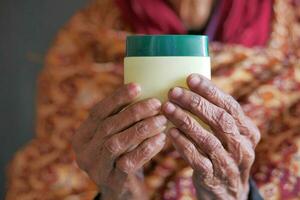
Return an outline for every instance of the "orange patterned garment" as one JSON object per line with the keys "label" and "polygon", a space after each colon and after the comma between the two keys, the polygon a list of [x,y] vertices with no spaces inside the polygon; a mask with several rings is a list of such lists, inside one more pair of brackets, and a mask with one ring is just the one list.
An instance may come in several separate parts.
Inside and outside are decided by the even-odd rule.
{"label": "orange patterned garment", "polygon": [[[47,55],[44,68],[39,77],[38,84],[36,137],[16,154],[9,166],[6,200],[92,200],[98,191],[96,186],[76,164],[74,156],[70,143],[70,139],[78,126],[87,116],[88,112],[92,105],[111,93],[122,84],[122,64],[124,53],[126,35],[131,33],[129,26],[124,23],[117,8],[111,0],[96,0],[75,14],[59,32]],[[241,104],[244,110],[260,128],[262,139],[256,150],[256,160],[252,171],[252,175],[265,199],[282,199],[287,200],[300,199],[300,3],[296,0],[274,0],[272,30],[268,46],[264,48],[248,48],[236,45],[226,45],[213,42],[210,47],[213,67],[213,81],[221,88],[235,97]],[[167,149],[154,158],[145,170],[146,175],[145,180],[150,193],[153,199],[164,199],[168,200],[183,199],[195,199],[195,193],[191,178],[192,170],[180,158],[173,149]]]}

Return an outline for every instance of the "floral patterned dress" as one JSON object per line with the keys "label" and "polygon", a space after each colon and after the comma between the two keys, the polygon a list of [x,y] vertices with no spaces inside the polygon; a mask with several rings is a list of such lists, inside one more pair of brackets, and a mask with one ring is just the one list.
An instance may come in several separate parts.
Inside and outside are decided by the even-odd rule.
{"label": "floral patterned dress", "polygon": [[[111,0],[96,0],[75,14],[59,32],[46,57],[45,66],[39,77],[38,84],[36,134],[35,138],[17,153],[8,168],[7,194],[6,200],[92,200],[98,191],[96,186],[76,164],[74,154],[71,147],[70,140],[79,124],[86,118],[89,110],[95,103],[111,93],[122,84],[122,65],[124,53],[126,35],[133,33],[128,26],[124,23],[117,8]],[[300,2],[296,0],[274,0],[273,9],[274,13],[269,44],[264,48],[246,48],[241,46],[212,43],[210,47],[213,67],[213,81],[221,88],[235,97],[241,104],[244,110],[260,128],[262,139],[256,150],[256,160],[252,171],[252,175],[265,199],[300,199]],[[195,199],[195,191],[191,179],[192,171],[172,148],[166,148],[145,167],[145,181],[153,199],[164,199],[168,200],[183,199]]]}

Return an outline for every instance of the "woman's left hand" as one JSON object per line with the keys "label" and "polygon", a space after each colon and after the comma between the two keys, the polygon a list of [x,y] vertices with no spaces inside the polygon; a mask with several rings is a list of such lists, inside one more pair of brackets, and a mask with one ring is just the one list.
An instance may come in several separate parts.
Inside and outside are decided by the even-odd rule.
{"label": "woman's left hand", "polygon": [[[198,199],[224,199],[228,200],[235,199],[247,199],[249,190],[249,173],[255,157],[254,149],[260,139],[260,135],[259,131],[252,121],[244,114],[239,104],[234,98],[218,89],[211,81],[200,75],[194,74],[188,77],[187,82],[190,90],[177,87],[172,89],[169,94],[169,102],[164,103],[163,111],[167,118],[173,123],[176,128],[170,128],[169,134],[175,148],[194,170],[193,176],[193,180],[197,193]],[[192,113],[198,117],[210,127],[211,131],[204,129],[188,112]]]}

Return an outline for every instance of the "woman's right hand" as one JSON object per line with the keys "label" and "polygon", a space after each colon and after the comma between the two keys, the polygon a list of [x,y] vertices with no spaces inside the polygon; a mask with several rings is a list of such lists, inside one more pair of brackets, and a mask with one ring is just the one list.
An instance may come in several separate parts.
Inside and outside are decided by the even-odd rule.
{"label": "woman's right hand", "polygon": [[94,106],[87,120],[81,126],[73,137],[73,146],[76,154],[78,166],[86,171],[92,180],[94,180],[101,190],[102,195],[102,199],[148,199],[143,190],[143,186],[142,182],[143,176],[141,168],[147,162],[157,154],[164,146],[166,137],[163,131],[165,130],[167,121],[165,117],[159,114],[161,107],[161,102],[156,99],[149,99],[138,102],[124,109],[122,109],[132,103],[140,93],[140,88],[138,85],[131,83],[120,88],[112,95],[106,98]]}

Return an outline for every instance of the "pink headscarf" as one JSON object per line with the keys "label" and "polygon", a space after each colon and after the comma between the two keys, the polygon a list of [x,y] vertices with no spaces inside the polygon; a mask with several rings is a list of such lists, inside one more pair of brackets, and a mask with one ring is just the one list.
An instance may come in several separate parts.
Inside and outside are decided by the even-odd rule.
{"label": "pink headscarf", "polygon": [[[207,29],[207,34],[210,35],[212,40],[220,41],[227,43],[235,43],[250,47],[255,46],[262,46],[266,44],[268,40],[271,31],[272,13],[272,0],[222,0],[219,4],[215,12]],[[214,25],[215,29],[213,32],[209,32],[213,27]]]}
{"label": "pink headscarf", "polygon": [[136,33],[143,34],[183,34],[187,32],[185,28],[180,19],[168,4],[163,0],[115,0],[122,13],[124,17],[130,24],[134,29]]}
{"label": "pink headscarf", "polygon": [[[229,43],[235,43],[244,45],[249,47],[256,46],[264,46],[267,42],[271,31],[272,9],[272,0],[220,0],[212,16],[207,28],[206,32],[209,36],[211,40]],[[115,0],[120,9],[126,21],[131,24],[133,28],[137,33],[150,34],[183,34],[188,32],[175,12],[165,0]]]}

